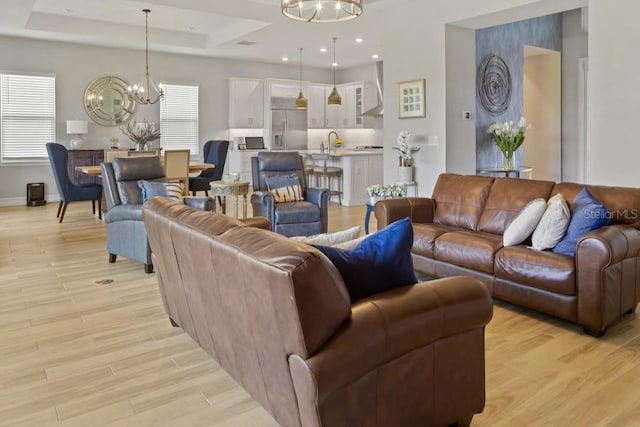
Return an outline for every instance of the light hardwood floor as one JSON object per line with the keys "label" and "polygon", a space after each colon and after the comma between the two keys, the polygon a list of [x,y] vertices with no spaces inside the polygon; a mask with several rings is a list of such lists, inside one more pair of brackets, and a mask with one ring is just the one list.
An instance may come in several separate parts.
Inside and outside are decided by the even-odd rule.
{"label": "light hardwood floor", "polygon": [[[0,426],[248,426],[277,426],[273,419],[179,328],[172,328],[163,309],[154,274],[146,275],[141,264],[120,258],[115,264],[108,264],[105,246],[106,226],[93,215],[89,203],[71,203],[62,225],[55,220],[57,203],[41,207],[0,207]],[[640,323],[636,314],[628,316],[599,340],[582,334],[580,327],[502,302],[495,302],[494,318],[486,329],[487,404],[483,413],[475,417],[472,426],[640,426]],[[329,214],[332,231],[363,223],[364,207],[342,208],[333,205]]]}

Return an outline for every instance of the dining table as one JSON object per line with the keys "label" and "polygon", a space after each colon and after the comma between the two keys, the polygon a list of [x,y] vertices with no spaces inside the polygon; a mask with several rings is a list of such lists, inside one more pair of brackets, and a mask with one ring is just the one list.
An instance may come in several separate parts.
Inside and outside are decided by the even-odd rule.
{"label": "dining table", "polygon": [[[83,165],[81,166],[76,166],[76,170],[91,176],[101,176],[101,169],[100,165]],[[215,168],[215,164],[209,163],[189,163],[189,173],[195,173],[200,172],[207,169]]]}

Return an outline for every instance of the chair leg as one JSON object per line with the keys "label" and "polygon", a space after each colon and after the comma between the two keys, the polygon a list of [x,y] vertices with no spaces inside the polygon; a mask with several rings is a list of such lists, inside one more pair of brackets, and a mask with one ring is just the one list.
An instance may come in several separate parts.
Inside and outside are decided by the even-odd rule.
{"label": "chair leg", "polygon": [[64,202],[61,200],[59,203],[59,205],[56,218],[59,218],[60,216],[60,215],[63,205]]}
{"label": "chair leg", "polygon": [[196,196],[196,191],[194,190],[191,191],[192,195],[192,196]]}
{"label": "chair leg", "polygon": [[96,200],[92,200],[92,213],[95,215],[96,210],[95,201]]}
{"label": "chair leg", "polygon": [[[222,207],[223,203],[221,196],[217,196],[218,202],[221,207]],[[208,198],[208,195],[207,196]]]}
{"label": "chair leg", "polygon": [[59,223],[62,223],[64,215],[65,215],[66,210],[68,203],[66,202],[64,202],[60,216],[59,221]]}
{"label": "chair leg", "polygon": [[102,218],[102,200],[100,199],[98,199],[98,216],[101,221]]}
{"label": "chair leg", "polygon": [[144,272],[148,274],[153,273],[153,264],[149,263],[151,264],[144,264]]}
{"label": "chair leg", "polygon": [[169,319],[170,321],[171,326],[174,327],[180,327],[178,323],[176,322],[170,317]]}
{"label": "chair leg", "polygon": [[109,263],[115,263],[116,261],[117,255],[115,254],[109,253]]}
{"label": "chair leg", "polygon": [[210,196],[208,194],[208,190],[204,190],[205,192],[205,197],[206,197]]}

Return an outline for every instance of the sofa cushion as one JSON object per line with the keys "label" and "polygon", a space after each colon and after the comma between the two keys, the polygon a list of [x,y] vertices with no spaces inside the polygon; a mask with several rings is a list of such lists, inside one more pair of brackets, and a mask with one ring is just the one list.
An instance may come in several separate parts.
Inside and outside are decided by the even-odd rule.
{"label": "sofa cushion", "polygon": [[275,210],[275,223],[282,224],[316,222],[320,222],[320,208],[311,202],[305,201],[297,201],[299,202],[283,203],[277,205],[279,206]]}
{"label": "sofa cushion", "polygon": [[459,227],[435,224],[421,223],[413,223],[414,237],[412,253],[430,258],[434,257],[435,240],[440,236],[451,231],[460,231],[465,230]]}
{"label": "sofa cushion", "polygon": [[136,182],[142,193],[142,199],[143,203],[149,200],[153,197],[159,196],[160,197],[165,197],[178,202],[182,201],[184,185],[179,182],[155,182],[144,180],[140,180]]}
{"label": "sofa cushion", "polygon": [[507,227],[523,208],[527,203],[536,198],[548,199],[550,193],[554,185],[554,182],[507,178],[499,178],[494,181],[486,203],[478,224],[478,230],[496,234],[503,234]]}
{"label": "sofa cushion", "polygon": [[563,254],[573,256],[575,255],[577,243],[581,236],[608,224],[609,220],[608,213],[605,207],[596,200],[586,187],[576,196],[571,206],[572,216],[566,234],[563,238],[553,249],[553,253]]}
{"label": "sofa cushion", "polygon": [[500,278],[552,292],[568,295],[575,295],[575,267],[574,258],[569,256],[556,254],[548,251],[538,251],[522,246],[515,246],[500,249],[495,256],[495,275]]}
{"label": "sofa cushion", "polygon": [[304,243],[312,245],[335,246],[339,244],[354,240],[360,235],[360,226],[356,226],[348,229],[331,233],[325,233],[309,236],[292,236],[291,239],[304,242]]}
{"label": "sofa cushion", "polygon": [[544,198],[536,198],[529,202],[517,215],[506,228],[503,235],[503,247],[512,246],[520,244],[528,238],[532,234],[543,215],[546,210],[547,203]]}
{"label": "sofa cushion", "polygon": [[493,273],[494,265],[494,255],[502,246],[502,236],[481,232],[459,231],[452,231],[444,234],[438,237],[435,242],[434,258],[441,261],[489,273]]}
{"label": "sofa cushion", "polygon": [[[640,215],[637,214],[640,210],[640,188],[601,186],[590,185],[586,187],[597,200],[606,207],[612,224],[633,224],[636,228],[640,228]],[[557,183],[552,191],[552,195],[560,193],[568,201],[572,201],[585,186],[583,184],[569,183]]]}
{"label": "sofa cushion", "polygon": [[334,247],[324,246],[316,246],[316,248],[327,256],[340,272],[353,302],[384,291],[417,283],[417,279],[414,271],[411,250],[413,239],[413,232],[410,219],[405,218],[390,224],[379,231],[368,236],[356,248],[349,250],[342,250]]}
{"label": "sofa cushion", "polygon": [[570,219],[570,212],[566,203],[561,194],[557,194],[548,201],[546,210],[532,235],[532,245],[535,250],[544,250],[553,248],[562,238],[566,232]]}
{"label": "sofa cushion", "polygon": [[432,198],[436,201],[436,209],[433,222],[437,224],[457,226],[470,230],[476,230],[477,224],[486,202],[494,178],[489,177],[471,176],[464,176],[453,174],[441,174],[438,179],[435,186]]}

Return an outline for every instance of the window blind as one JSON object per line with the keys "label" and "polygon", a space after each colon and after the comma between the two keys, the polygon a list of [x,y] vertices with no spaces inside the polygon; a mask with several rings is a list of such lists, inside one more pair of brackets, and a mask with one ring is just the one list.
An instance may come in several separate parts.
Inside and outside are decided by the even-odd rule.
{"label": "window blind", "polygon": [[189,149],[192,156],[199,156],[199,87],[196,85],[180,85],[163,83],[164,98],[161,100],[160,111],[160,116],[161,146],[165,149]]}
{"label": "window blind", "polygon": [[23,75],[15,74],[0,74],[0,141],[1,161],[6,162],[13,162],[35,160],[44,160],[48,158],[45,144],[56,140],[55,124],[55,77],[51,76]]}

